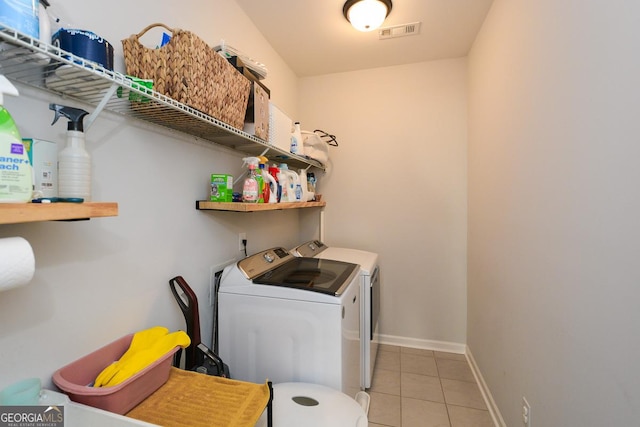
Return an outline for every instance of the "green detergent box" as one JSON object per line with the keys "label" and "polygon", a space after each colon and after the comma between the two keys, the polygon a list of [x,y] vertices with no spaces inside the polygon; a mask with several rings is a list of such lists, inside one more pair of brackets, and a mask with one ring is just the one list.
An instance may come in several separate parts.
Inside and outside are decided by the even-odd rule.
{"label": "green detergent box", "polygon": [[211,186],[210,201],[217,202],[233,202],[233,176],[226,174],[211,174]]}

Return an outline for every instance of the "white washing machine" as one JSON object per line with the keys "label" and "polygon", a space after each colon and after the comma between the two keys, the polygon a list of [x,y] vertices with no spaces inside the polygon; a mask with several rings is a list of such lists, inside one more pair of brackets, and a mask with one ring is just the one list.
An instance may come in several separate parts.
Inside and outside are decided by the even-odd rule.
{"label": "white washing machine", "polygon": [[291,251],[296,256],[321,258],[360,264],[361,308],[361,357],[362,363],[361,386],[364,390],[370,388],[379,342],[380,285],[379,264],[379,258],[377,253],[347,248],[330,247],[317,240],[312,240],[297,247]]}
{"label": "white washing machine", "polygon": [[222,359],[229,364],[232,378],[259,383],[268,379],[275,383],[298,382],[318,384],[333,388],[353,397],[360,391],[360,303],[359,266],[351,263],[313,258],[297,258],[283,248],[273,248],[253,255],[225,268],[221,278],[218,297],[219,352]]}

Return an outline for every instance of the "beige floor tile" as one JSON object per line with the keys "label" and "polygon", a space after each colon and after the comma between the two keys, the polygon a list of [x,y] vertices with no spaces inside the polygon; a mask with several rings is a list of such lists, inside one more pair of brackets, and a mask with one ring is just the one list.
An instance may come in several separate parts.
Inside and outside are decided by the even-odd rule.
{"label": "beige floor tile", "polygon": [[454,405],[486,410],[487,409],[485,403],[478,387],[476,383],[441,378],[442,385],[446,403],[450,405]]}
{"label": "beige floor tile", "polygon": [[452,353],[448,352],[444,352],[434,351],[434,354],[436,358],[444,359],[459,360],[466,361],[466,356],[463,354]]}
{"label": "beige floor tile", "polygon": [[379,424],[369,422],[368,425],[368,427],[388,427],[380,424]]}
{"label": "beige floor tile", "polygon": [[375,368],[374,373],[369,391],[396,395],[399,396],[400,394],[401,375],[399,371],[390,370]]}
{"label": "beige floor tile", "polygon": [[475,382],[475,378],[466,360],[464,361],[445,359],[436,359],[439,376],[442,378],[452,379],[471,382]]}
{"label": "beige floor tile", "polygon": [[380,344],[378,347],[378,351],[382,351],[399,353],[401,351],[401,347],[393,345],[385,344]]}
{"label": "beige floor tile", "polygon": [[435,358],[413,354],[400,353],[400,360],[401,372],[415,373],[423,375],[438,376],[437,366],[436,368]]}
{"label": "beige floor tile", "polygon": [[462,407],[451,405],[447,405],[449,415],[452,427],[494,427],[494,423],[491,416],[488,411]]}
{"label": "beige floor tile", "polygon": [[392,352],[382,351],[377,354],[375,365],[375,369],[382,369],[389,370],[400,371],[400,364],[401,356],[400,352]]}
{"label": "beige floor tile", "polygon": [[435,402],[444,403],[444,396],[439,378],[437,377],[423,375],[410,373],[401,373],[401,396],[416,399],[433,401]]}
{"label": "beige floor tile", "polygon": [[369,423],[380,424],[386,426],[397,427],[401,426],[401,397],[382,393],[372,392],[370,393],[370,404],[368,417]]}
{"label": "beige floor tile", "polygon": [[413,354],[425,356],[434,357],[434,352],[431,350],[419,349],[417,348],[401,347],[400,351],[402,352],[400,353]]}
{"label": "beige floor tile", "polygon": [[449,427],[450,425],[447,410],[445,404],[409,398],[402,398],[402,427]]}

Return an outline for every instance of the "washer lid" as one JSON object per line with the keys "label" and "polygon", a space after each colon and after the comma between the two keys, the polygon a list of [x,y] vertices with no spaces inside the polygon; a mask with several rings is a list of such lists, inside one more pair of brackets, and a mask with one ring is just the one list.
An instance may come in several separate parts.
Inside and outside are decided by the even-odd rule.
{"label": "washer lid", "polygon": [[314,258],[292,257],[289,261],[254,278],[253,284],[268,285],[294,288],[323,293],[331,295],[340,296],[359,271],[359,265],[339,261]]}

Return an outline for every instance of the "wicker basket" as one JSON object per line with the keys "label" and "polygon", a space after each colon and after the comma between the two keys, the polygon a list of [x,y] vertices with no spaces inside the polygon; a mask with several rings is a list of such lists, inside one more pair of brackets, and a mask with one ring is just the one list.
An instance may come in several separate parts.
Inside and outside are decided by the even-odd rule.
{"label": "wicker basket", "polygon": [[[157,23],[148,26],[140,32],[122,41],[127,74],[144,79],[152,79],[154,83],[154,90],[239,129],[243,128],[244,121],[250,89],[250,81],[241,74],[227,61],[218,54],[200,38],[188,31],[170,28],[163,24]],[[156,49],[147,48],[140,43],[139,39],[149,30],[158,26],[163,27],[172,33],[171,40],[163,47]]]}

